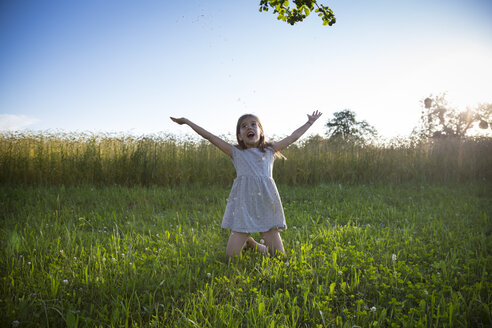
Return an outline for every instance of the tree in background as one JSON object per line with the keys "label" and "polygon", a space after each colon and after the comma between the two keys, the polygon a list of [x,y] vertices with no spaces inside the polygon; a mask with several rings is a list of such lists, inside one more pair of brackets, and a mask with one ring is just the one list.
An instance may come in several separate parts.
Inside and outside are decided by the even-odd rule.
{"label": "tree in background", "polygon": [[260,0],[260,12],[269,10],[269,8],[273,8],[273,13],[277,14],[277,19],[293,25],[298,22],[302,21],[314,10],[323,21],[323,25],[327,25],[331,26],[336,23],[336,19],[334,13],[329,7],[317,3],[317,0],[293,0],[295,7],[290,8],[288,0]]}
{"label": "tree in background", "polygon": [[480,104],[474,109],[467,108],[465,111],[461,111],[449,105],[445,93],[437,96],[432,96],[425,98],[419,126],[413,132],[419,139],[440,138],[449,137],[462,138],[466,137],[468,132],[474,127],[477,126],[482,129],[492,128],[492,104]]}
{"label": "tree in background", "polygon": [[328,130],[326,134],[331,139],[340,139],[344,141],[359,143],[364,143],[378,136],[376,129],[365,120],[359,121],[356,120],[356,114],[352,111],[345,109],[345,110],[333,113],[334,117],[325,124]]}

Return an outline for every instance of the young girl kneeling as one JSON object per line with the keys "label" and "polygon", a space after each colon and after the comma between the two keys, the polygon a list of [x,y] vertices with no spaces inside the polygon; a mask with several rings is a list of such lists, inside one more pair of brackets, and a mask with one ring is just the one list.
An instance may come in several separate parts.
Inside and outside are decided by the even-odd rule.
{"label": "young girl kneeling", "polygon": [[[216,136],[185,118],[170,118],[176,123],[189,125],[194,131],[217,147],[232,158],[237,175],[230,193],[222,223],[222,228],[231,230],[226,250],[226,254],[228,258],[239,255],[243,248],[247,245],[262,253],[270,252],[272,254],[285,252],[282,240],[279,231],[287,228],[284,214],[279,194],[272,176],[273,163],[276,157],[282,157],[280,152],[301,137],[321,115],[320,111],[316,111],[308,116],[308,121],[287,137],[277,142],[266,142],[263,129],[259,120],[255,115],[247,114],[240,117],[236,127],[236,134],[238,145],[234,146]],[[264,241],[264,245],[255,241],[249,234],[259,232],[261,237]]]}

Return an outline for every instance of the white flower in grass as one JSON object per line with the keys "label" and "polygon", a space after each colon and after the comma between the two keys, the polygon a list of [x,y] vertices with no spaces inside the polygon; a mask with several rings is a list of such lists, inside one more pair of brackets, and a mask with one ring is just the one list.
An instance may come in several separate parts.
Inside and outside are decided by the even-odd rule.
{"label": "white flower in grass", "polygon": [[207,277],[210,278],[211,277],[211,273],[207,273]]}
{"label": "white flower in grass", "polygon": [[396,254],[392,254],[392,261],[395,262],[397,261],[397,255]]}
{"label": "white flower in grass", "polygon": [[77,257],[73,257],[73,260],[76,261],[77,261]]}
{"label": "white flower in grass", "polygon": [[112,257],[112,262],[116,262],[117,261],[116,258]]}
{"label": "white flower in grass", "polygon": [[285,264],[285,266],[289,267],[290,263],[287,261]]}
{"label": "white flower in grass", "polygon": [[372,311],[370,312],[376,312],[377,310],[378,309],[374,306],[373,307],[372,306],[370,310]]}
{"label": "white flower in grass", "polygon": [[68,285],[69,283],[70,282],[66,279],[65,279],[62,281],[63,285]]}
{"label": "white flower in grass", "polygon": [[427,290],[424,290],[424,294],[427,295],[429,294]]}
{"label": "white flower in grass", "polygon": [[27,262],[28,265],[32,265],[31,264],[30,260],[29,262]]}
{"label": "white flower in grass", "polygon": [[342,271],[338,271],[338,274],[341,275],[344,273]]}
{"label": "white flower in grass", "polygon": [[20,324],[21,323],[17,320],[16,320],[12,322],[11,325],[13,328],[18,327]]}
{"label": "white flower in grass", "polygon": [[102,259],[103,262],[106,262],[106,258],[104,256]]}

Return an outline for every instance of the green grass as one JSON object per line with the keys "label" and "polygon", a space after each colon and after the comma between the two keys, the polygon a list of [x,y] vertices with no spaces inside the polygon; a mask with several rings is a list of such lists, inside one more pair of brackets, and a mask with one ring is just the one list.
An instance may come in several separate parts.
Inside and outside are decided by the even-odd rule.
{"label": "green grass", "polygon": [[313,186],[279,186],[289,228],[282,235],[288,253],[282,257],[264,257],[250,250],[243,252],[242,259],[229,263],[224,259],[228,233],[219,227],[230,187],[154,187],[88,186],[60,187],[0,186],[1,281],[0,322],[7,327],[16,320],[23,327],[320,327],[491,327],[492,321],[490,310],[492,303],[490,269],[492,195],[490,183],[474,183],[438,185],[405,184],[399,185],[357,185],[321,184]]}

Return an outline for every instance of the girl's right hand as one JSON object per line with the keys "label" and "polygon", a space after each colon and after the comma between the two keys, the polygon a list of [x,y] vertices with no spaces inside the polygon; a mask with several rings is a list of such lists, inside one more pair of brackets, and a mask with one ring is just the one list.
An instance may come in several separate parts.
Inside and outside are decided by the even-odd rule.
{"label": "girl's right hand", "polygon": [[307,114],[308,118],[308,122],[311,124],[312,124],[323,114],[317,110],[315,111],[314,111],[312,115]]}
{"label": "girl's right hand", "polygon": [[186,124],[186,120],[187,122],[186,118],[178,118],[170,117],[172,121],[173,120],[176,123],[182,125],[182,124]]}

